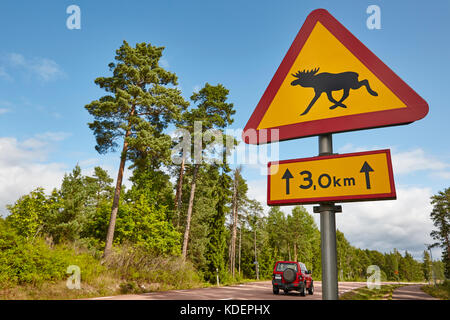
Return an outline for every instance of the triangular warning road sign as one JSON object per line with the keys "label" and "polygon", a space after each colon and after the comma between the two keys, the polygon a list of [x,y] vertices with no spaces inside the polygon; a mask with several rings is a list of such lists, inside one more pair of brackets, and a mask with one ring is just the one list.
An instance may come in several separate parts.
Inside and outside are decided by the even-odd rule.
{"label": "triangular warning road sign", "polygon": [[[287,53],[244,129],[243,138],[246,143],[264,143],[276,140],[284,140],[324,134],[411,123],[424,117],[428,112],[428,106],[426,102],[328,12],[323,9],[317,9],[310,13]],[[278,134],[270,134],[271,129],[279,129]],[[265,128],[269,133],[260,134]]]}

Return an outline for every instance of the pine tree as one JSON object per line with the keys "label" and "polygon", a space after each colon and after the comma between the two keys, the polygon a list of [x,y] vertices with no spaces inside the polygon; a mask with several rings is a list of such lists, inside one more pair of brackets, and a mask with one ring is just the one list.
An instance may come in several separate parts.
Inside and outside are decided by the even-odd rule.
{"label": "pine tree", "polygon": [[243,167],[239,167],[233,170],[233,181],[232,204],[232,225],[231,242],[230,263],[231,273],[233,278],[235,277],[236,257],[236,246],[237,234],[238,218],[238,214],[240,210],[245,204],[248,200],[247,195],[248,187],[246,183],[241,174],[242,168]]}
{"label": "pine tree", "polygon": [[[261,273],[260,266],[265,266],[265,259],[267,255],[267,251],[264,252],[262,259],[258,259],[261,257],[260,250],[258,250],[258,242],[262,242],[261,241],[258,236],[258,230],[261,224],[264,220],[261,217],[263,213],[263,209],[261,205],[258,201],[254,200],[248,200],[248,204],[247,209],[248,213],[246,219],[250,227],[253,234],[253,240],[254,260],[254,264],[258,263],[258,268]],[[263,275],[267,268],[263,267]],[[258,279],[258,273],[257,276]]]}
{"label": "pine tree", "polygon": [[109,93],[85,106],[89,113],[94,117],[94,121],[88,124],[93,131],[97,141],[96,150],[101,154],[116,150],[118,146],[118,139],[123,141],[119,167],[107,235],[105,244],[104,257],[108,255],[112,246],[126,159],[131,157],[135,160],[148,158],[148,156],[166,158],[170,157],[171,138],[162,132],[172,122],[180,116],[180,112],[187,107],[188,103],[182,98],[180,90],[173,87],[177,85],[177,78],[175,74],[167,71],[159,65],[164,47],[157,47],[144,43],[136,44],[134,49],[125,40],[122,45],[116,52],[115,63],[109,63],[110,70],[114,73],[111,77],[99,77],[94,81],[99,87],[105,89]]}
{"label": "pine tree", "polygon": [[[192,176],[190,193],[188,205],[186,225],[183,242],[182,253],[183,259],[186,259],[191,225],[192,214],[194,203],[195,193],[198,173],[207,149],[212,145],[219,142],[224,145],[224,140],[218,141],[205,139],[205,134],[211,130],[216,130],[223,134],[223,129],[233,123],[232,115],[236,112],[233,108],[233,104],[227,102],[229,91],[223,85],[219,84],[215,87],[207,83],[199,92],[192,94],[191,99],[197,106],[186,114],[186,124],[185,128],[194,136],[194,142],[200,140],[200,146],[195,146],[193,150],[199,153],[194,155],[193,172]],[[200,128],[196,127],[196,123],[200,122]],[[195,150],[195,147],[200,147],[202,150]],[[200,155],[202,159],[196,159]]]}
{"label": "pine tree", "polygon": [[56,215],[56,222],[54,226],[54,240],[57,242],[65,240],[72,241],[80,237],[80,235],[85,228],[92,212],[88,206],[89,190],[87,187],[86,178],[82,175],[80,166],[77,164],[70,174],[64,176],[61,186],[60,195],[63,208],[60,213]]}
{"label": "pine tree", "polygon": [[217,185],[214,189],[213,195],[217,200],[214,213],[210,218],[209,227],[209,232],[208,236],[209,240],[206,250],[207,268],[205,274],[205,278],[212,283],[216,281],[216,272],[220,279],[225,276],[226,270],[225,256],[226,246],[226,240],[225,217],[230,208],[226,205],[230,202],[231,194],[230,190],[231,182],[231,177],[227,174],[231,171],[226,163],[221,168],[222,172],[219,178]]}
{"label": "pine tree", "polygon": [[436,241],[432,246],[438,246],[443,248],[442,256],[442,260],[444,264],[445,270],[445,276],[447,279],[450,278],[450,187],[442,191],[438,192],[438,194],[433,196],[431,203],[433,205],[433,209],[430,215],[434,225],[438,230],[433,230],[430,234],[432,238]]}
{"label": "pine tree", "polygon": [[431,262],[430,255],[427,250],[424,250],[423,255],[422,272],[423,270],[424,277],[426,281],[431,281],[432,277]]}

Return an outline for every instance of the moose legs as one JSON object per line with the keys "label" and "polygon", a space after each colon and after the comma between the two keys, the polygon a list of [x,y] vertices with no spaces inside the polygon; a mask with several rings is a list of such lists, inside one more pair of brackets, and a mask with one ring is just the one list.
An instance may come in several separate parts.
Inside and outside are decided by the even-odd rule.
{"label": "moose legs", "polygon": [[[344,89],[344,93],[341,99],[338,101],[333,98],[331,90],[326,92],[329,101],[334,103],[334,105],[330,107],[330,109],[334,109],[338,107],[346,108],[346,106],[342,103],[349,95],[349,93],[350,89]],[[324,91],[317,91],[316,90],[315,95],[305,110],[301,115],[306,115],[317,100],[321,95]]]}
{"label": "moose legs", "polygon": [[306,115],[317,100],[321,95],[322,93],[322,91],[315,91],[315,95],[311,101],[308,106],[305,110],[301,115]]}
{"label": "moose legs", "polygon": [[350,88],[345,88],[344,91],[342,98],[338,101],[335,100],[332,95],[332,91],[327,91],[327,96],[330,102],[336,103],[334,105],[330,107],[330,109],[334,109],[338,107],[348,108],[342,103],[349,95]]}

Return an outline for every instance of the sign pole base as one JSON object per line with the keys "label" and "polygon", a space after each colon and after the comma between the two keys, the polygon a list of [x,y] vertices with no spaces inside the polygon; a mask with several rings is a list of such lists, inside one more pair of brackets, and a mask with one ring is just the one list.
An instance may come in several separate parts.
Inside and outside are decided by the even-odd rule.
{"label": "sign pole base", "polygon": [[[332,203],[324,203],[314,209],[316,212],[320,212],[321,251],[322,263],[322,300],[338,300],[338,283],[337,260],[335,212],[343,211],[342,209]],[[333,154],[332,145],[332,134],[319,135],[319,156],[331,155]]]}

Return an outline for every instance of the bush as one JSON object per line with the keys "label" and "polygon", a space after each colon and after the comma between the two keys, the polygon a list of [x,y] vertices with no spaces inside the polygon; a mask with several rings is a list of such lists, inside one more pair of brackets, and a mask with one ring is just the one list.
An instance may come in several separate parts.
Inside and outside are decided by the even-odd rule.
{"label": "bush", "polygon": [[[135,281],[138,283],[158,283],[166,285],[169,288],[188,288],[200,285],[201,281],[199,276],[190,262],[183,262],[181,257],[177,256],[161,256],[147,249],[143,246],[130,245],[125,243],[119,247],[115,247],[112,253],[105,259],[105,265],[118,275],[121,279],[129,281]],[[132,285],[127,283],[123,290],[132,289]]]}
{"label": "bush", "polygon": [[448,300],[450,299],[450,280],[445,280],[444,282],[434,285],[426,285],[422,287],[422,290],[427,293],[434,297],[441,299]]}
{"label": "bush", "polygon": [[75,249],[63,244],[50,248],[43,239],[38,238],[32,241],[28,241],[24,238],[18,235],[4,220],[0,220],[0,285],[5,286],[21,284],[28,284],[39,285],[46,281],[54,281],[68,279],[67,268],[70,265],[76,265],[80,267],[82,281],[88,281],[94,278],[105,269],[102,265],[89,254],[85,253],[78,253]]}

